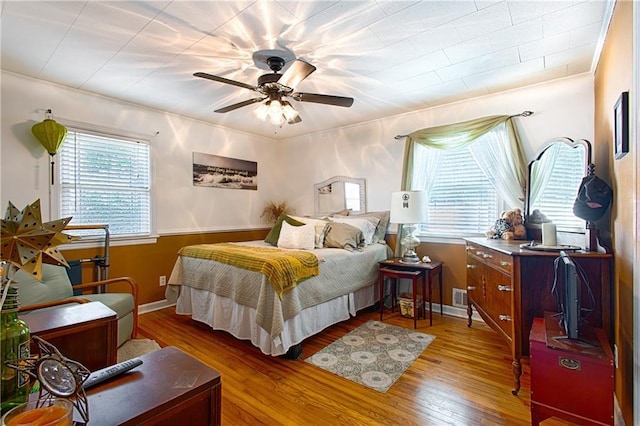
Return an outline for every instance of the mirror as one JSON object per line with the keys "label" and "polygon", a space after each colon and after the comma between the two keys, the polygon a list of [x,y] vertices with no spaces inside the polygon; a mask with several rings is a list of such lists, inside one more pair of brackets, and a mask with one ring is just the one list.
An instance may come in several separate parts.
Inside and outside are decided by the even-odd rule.
{"label": "mirror", "polygon": [[525,222],[530,238],[537,239],[540,231],[542,222],[554,222],[559,232],[585,233],[585,221],[575,216],[573,212],[573,206],[582,178],[588,174],[588,170],[591,159],[591,146],[588,140],[574,140],[564,137],[550,141],[545,145],[536,158],[529,165],[525,211]]}
{"label": "mirror", "polygon": [[365,178],[352,178],[344,176],[336,176],[314,185],[315,213],[317,217],[334,213],[342,210],[349,209],[355,213],[366,213]]}

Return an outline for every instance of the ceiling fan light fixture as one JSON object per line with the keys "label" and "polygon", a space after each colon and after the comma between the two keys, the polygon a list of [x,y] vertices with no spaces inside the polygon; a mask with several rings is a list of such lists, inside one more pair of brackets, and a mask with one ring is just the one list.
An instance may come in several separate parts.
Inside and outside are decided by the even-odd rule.
{"label": "ceiling fan light fixture", "polygon": [[254,111],[254,113],[258,119],[263,120],[261,121],[266,121],[267,119],[269,109],[269,105],[270,101],[266,101],[268,102],[261,103]]}
{"label": "ceiling fan light fixture", "polygon": [[284,123],[285,119],[283,115],[283,108],[281,103],[278,99],[269,101],[268,112],[269,121],[273,124],[280,125]]}
{"label": "ceiling fan light fixture", "polygon": [[299,114],[288,101],[284,101],[282,102],[283,106],[283,114],[286,119],[287,122],[293,121]]}
{"label": "ceiling fan light fixture", "polygon": [[278,126],[282,125],[285,121],[285,119],[283,115],[278,115],[280,116],[270,116],[269,118],[269,122],[274,125]]}

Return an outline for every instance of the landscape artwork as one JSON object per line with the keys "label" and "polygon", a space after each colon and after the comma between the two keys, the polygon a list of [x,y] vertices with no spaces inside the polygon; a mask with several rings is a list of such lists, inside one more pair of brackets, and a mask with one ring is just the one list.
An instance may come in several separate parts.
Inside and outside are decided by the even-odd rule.
{"label": "landscape artwork", "polygon": [[193,152],[193,185],[197,186],[238,189],[257,190],[257,162],[243,160],[219,156],[205,153]]}

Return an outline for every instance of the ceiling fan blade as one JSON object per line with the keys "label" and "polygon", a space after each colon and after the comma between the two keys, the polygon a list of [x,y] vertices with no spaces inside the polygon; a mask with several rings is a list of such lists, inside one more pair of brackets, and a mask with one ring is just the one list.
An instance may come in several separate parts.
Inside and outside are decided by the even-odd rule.
{"label": "ceiling fan blade", "polygon": [[278,82],[280,84],[286,86],[290,88],[294,88],[303,80],[316,70],[316,67],[304,61],[297,59],[284,73],[279,79]]}
{"label": "ceiling fan blade", "polygon": [[351,107],[355,99],[348,97],[343,97],[339,96],[327,95],[308,93],[294,93],[290,96],[295,100],[303,102],[309,102],[332,105],[346,107]]}
{"label": "ceiling fan blade", "polygon": [[203,78],[219,82],[236,86],[254,91],[256,90],[255,87],[248,84],[232,80],[202,72],[197,72],[192,75],[198,77]]}
{"label": "ceiling fan blade", "polygon": [[224,113],[229,112],[242,107],[250,105],[255,103],[260,102],[266,99],[266,97],[262,97],[264,98],[255,98],[234,104],[215,110],[214,112],[219,113]]}

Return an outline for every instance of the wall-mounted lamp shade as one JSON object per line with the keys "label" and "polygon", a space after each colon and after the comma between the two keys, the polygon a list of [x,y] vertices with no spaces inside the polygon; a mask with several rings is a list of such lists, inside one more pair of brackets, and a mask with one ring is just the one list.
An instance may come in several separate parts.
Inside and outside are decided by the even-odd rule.
{"label": "wall-mounted lamp shade", "polygon": [[34,135],[51,156],[55,155],[67,135],[67,131],[66,127],[58,123],[51,118],[51,111],[50,108],[47,112],[45,120],[32,126],[32,131]]}
{"label": "wall-mounted lamp shade", "polygon": [[390,213],[390,222],[400,224],[418,224],[427,222],[427,199],[425,191],[401,191],[392,193]]}

